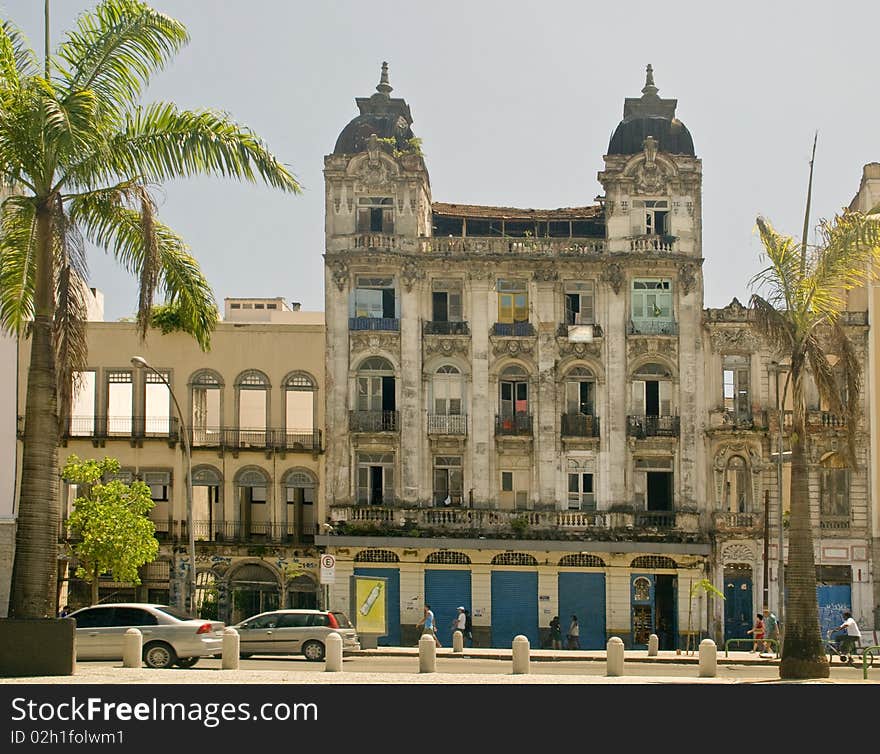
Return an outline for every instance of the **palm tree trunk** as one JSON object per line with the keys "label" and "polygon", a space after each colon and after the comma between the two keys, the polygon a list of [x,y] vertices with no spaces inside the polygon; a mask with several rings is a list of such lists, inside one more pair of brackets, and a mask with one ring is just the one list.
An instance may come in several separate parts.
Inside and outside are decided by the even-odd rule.
{"label": "palm tree trunk", "polygon": [[793,388],[792,457],[790,494],[791,504],[788,563],[785,578],[787,592],[785,612],[786,630],[780,664],[780,678],[828,678],[830,670],[826,659],[819,625],[816,586],[816,577],[807,463],[806,415],[802,365],[796,364],[793,358],[792,370]]}
{"label": "palm tree trunk", "polygon": [[57,613],[57,582],[60,511],[58,463],[58,431],[55,361],[53,330],[54,300],[51,210],[48,202],[37,208],[37,256],[35,279],[35,307],[26,400],[20,499],[17,520],[16,543],[12,580],[10,616],[18,618],[54,618]]}

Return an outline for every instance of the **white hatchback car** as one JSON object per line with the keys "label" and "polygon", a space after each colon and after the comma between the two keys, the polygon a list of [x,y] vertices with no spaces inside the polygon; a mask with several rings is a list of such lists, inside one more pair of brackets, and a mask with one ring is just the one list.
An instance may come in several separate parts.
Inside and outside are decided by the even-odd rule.
{"label": "white hatchback car", "polygon": [[124,635],[129,628],[137,628],[143,634],[143,660],[149,668],[167,668],[174,665],[184,668],[193,667],[200,657],[208,657],[221,654],[224,623],[195,618],[167,605],[142,603],[118,603],[92,606],[73,611],[68,617],[76,620],[75,642],[77,660],[119,660],[123,659]]}
{"label": "white hatchback car", "polygon": [[337,611],[327,611],[311,609],[281,609],[255,615],[233,626],[238,631],[240,638],[240,656],[244,658],[254,654],[301,654],[309,661],[322,661],[326,655],[325,644],[328,635],[335,632],[341,636],[343,644],[343,654],[360,651],[360,643],[356,630],[344,613]]}

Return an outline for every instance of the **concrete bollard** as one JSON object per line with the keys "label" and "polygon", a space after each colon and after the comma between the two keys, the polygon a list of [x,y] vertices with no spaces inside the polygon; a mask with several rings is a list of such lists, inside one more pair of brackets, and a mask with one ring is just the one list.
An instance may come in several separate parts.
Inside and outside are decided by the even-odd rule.
{"label": "concrete bollard", "polygon": [[701,640],[699,647],[699,677],[717,677],[717,648],[715,642],[709,638]]}
{"label": "concrete bollard", "polygon": [[624,676],[624,642],[618,637],[612,637],[608,640],[606,649],[607,653],[606,676],[615,677]]}
{"label": "concrete bollard", "polygon": [[342,649],[342,637],[336,632],[331,632],[327,637],[325,644],[325,672],[338,672],[342,671],[343,652]]}
{"label": "concrete bollard", "polygon": [[655,634],[649,634],[648,649],[648,656],[657,656],[659,647],[659,637]]}
{"label": "concrete bollard", "polygon": [[238,670],[240,659],[240,637],[238,631],[231,627],[226,627],[223,633],[222,642],[221,669]]}
{"label": "concrete bollard", "polygon": [[419,673],[425,673],[436,672],[436,642],[431,634],[423,634],[419,640]]}
{"label": "concrete bollard", "polygon": [[530,670],[530,644],[528,638],[523,635],[516,635],[512,642],[512,674],[529,674]]}
{"label": "concrete bollard", "polygon": [[130,668],[138,668],[142,667],[143,661],[143,637],[141,631],[136,628],[128,628],[124,635],[123,658],[123,667]]}
{"label": "concrete bollard", "polygon": [[459,653],[463,651],[463,633],[459,630],[455,630],[452,635],[453,641],[453,652]]}

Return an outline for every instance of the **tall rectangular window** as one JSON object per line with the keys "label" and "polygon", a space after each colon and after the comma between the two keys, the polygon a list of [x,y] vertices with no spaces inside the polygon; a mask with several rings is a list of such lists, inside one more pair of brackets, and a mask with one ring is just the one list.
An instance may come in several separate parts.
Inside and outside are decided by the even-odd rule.
{"label": "tall rectangular window", "polygon": [[458,280],[434,280],[432,284],[432,322],[462,322],[462,283]]}
{"label": "tall rectangular window", "polygon": [[[170,432],[171,402],[169,390],[167,386],[160,376],[152,372],[144,372],[144,424],[146,434],[166,435]],[[170,373],[162,372],[165,380],[170,380]]]}
{"label": "tall rectangular window", "polygon": [[526,280],[504,280],[498,279],[497,284],[498,306],[498,323],[524,323],[529,321],[529,305],[527,285]]}
{"label": "tall rectangular window", "polygon": [[394,233],[394,218],[393,199],[388,197],[360,197],[358,201],[357,224],[357,232],[373,232],[390,234]]}
{"label": "tall rectangular window", "polygon": [[849,470],[844,468],[821,468],[820,473],[820,512],[822,516],[841,517],[846,517],[850,516],[849,491]]}
{"label": "tall rectangular window", "polygon": [[592,473],[568,473],[568,510],[595,510],[596,507]]}
{"label": "tall rectangular window", "polygon": [[390,453],[362,453],[357,455],[356,484],[357,488],[356,495],[358,504],[377,505],[391,505],[394,501],[394,455]]}
{"label": "tall rectangular window", "polygon": [[500,489],[499,500],[501,508],[523,510],[527,509],[529,505],[529,490],[530,470],[501,470],[500,475]]}
{"label": "tall rectangular window", "polygon": [[107,376],[107,412],[108,434],[123,435],[131,435],[133,424],[133,394],[132,373],[128,371],[108,371]]}
{"label": "tall rectangular window", "polygon": [[354,317],[378,319],[391,319],[396,318],[396,304],[393,277],[370,277],[358,276],[357,285],[354,292]]}
{"label": "tall rectangular window", "polygon": [[72,394],[71,413],[69,425],[69,435],[74,436],[91,436],[95,431],[96,385],[96,375],[94,371],[81,371],[76,374]]}
{"label": "tall rectangular window", "polygon": [[667,279],[635,279],[632,284],[631,315],[634,323],[643,322],[659,321],[670,322],[673,318],[671,280]]}
{"label": "tall rectangular window", "polygon": [[737,420],[744,420],[751,417],[751,408],[749,390],[749,357],[744,355],[724,355],[723,360],[723,403],[725,411],[732,413]]}
{"label": "tall rectangular window", "polygon": [[594,324],[594,285],[592,281],[586,282],[566,282],[565,287],[565,325]]}
{"label": "tall rectangular window", "polygon": [[669,205],[668,200],[633,200],[632,229],[633,235],[669,235]]}
{"label": "tall rectangular window", "polygon": [[462,460],[460,456],[449,457],[445,456],[436,456],[434,460],[434,487],[433,492],[434,504],[439,506],[462,505]]}

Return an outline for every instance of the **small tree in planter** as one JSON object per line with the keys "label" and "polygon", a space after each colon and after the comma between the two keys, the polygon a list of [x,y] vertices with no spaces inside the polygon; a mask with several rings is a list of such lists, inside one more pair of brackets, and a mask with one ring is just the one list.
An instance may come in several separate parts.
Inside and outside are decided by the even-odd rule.
{"label": "small tree in planter", "polygon": [[693,601],[695,596],[700,594],[717,596],[724,600],[726,599],[723,593],[714,586],[709,579],[703,578],[691,584],[689,592],[688,627],[686,651],[691,653]]}
{"label": "small tree in planter", "polygon": [[97,604],[100,573],[110,572],[115,581],[140,584],[139,567],[154,560],[160,547],[154,536],[155,526],[147,516],[154,506],[148,485],[141,481],[134,481],[130,485],[118,480],[102,481],[109,475],[118,473],[120,466],[119,461],[109,457],[102,460],[82,460],[71,454],[63,468],[62,476],[67,482],[86,487],[84,493],[75,499],[73,511],[68,520],[68,527],[79,539],[72,547],[73,553],[80,562],[75,575],[91,584],[91,604]]}

